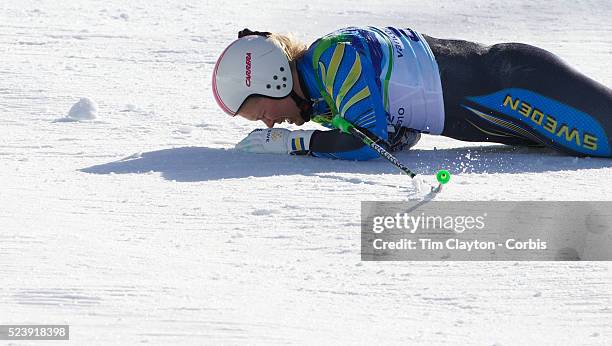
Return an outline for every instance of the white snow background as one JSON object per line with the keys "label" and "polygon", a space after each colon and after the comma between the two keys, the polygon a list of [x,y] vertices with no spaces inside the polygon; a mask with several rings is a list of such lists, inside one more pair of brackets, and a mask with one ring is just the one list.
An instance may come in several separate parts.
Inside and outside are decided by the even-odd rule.
{"label": "white snow background", "polygon": [[[338,28],[353,25],[402,25],[439,38],[458,38],[488,43],[515,41],[534,44],[554,52],[581,71],[612,87],[612,4],[609,0],[509,1],[240,1],[60,1],[4,0],[0,2],[0,324],[71,324],[70,343],[75,345],[339,343],[452,344],[508,345],[517,344],[610,344],[612,339],[612,275],[607,262],[361,262],[359,250],[360,201],[417,198],[408,180],[383,160],[355,163],[303,157],[235,153],[232,146],[260,124],[227,117],[217,107],[210,92],[211,73],[217,56],[242,28],[294,33],[307,42]],[[612,160],[573,158],[549,152],[425,137],[414,150],[397,155],[406,165],[431,176],[438,168],[449,168],[455,175],[438,200],[611,200]],[[72,105],[87,98],[76,112],[82,116],[67,117]]]}

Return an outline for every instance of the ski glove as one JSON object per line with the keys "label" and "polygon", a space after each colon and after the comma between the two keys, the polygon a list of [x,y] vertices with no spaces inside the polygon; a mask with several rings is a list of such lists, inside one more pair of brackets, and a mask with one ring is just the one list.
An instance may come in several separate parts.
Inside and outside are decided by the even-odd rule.
{"label": "ski glove", "polygon": [[292,131],[282,128],[271,128],[269,129],[257,129],[253,131],[245,138],[234,147],[237,149],[245,152],[256,153],[283,154],[287,153],[293,155],[302,154],[307,154],[309,151],[310,138],[315,130],[298,130]]}

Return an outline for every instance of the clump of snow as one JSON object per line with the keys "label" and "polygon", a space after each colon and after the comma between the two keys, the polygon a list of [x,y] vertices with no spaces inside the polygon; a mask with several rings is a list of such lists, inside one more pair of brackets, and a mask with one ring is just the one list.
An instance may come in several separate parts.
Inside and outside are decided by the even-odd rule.
{"label": "clump of snow", "polygon": [[184,125],[186,126],[181,126],[176,130],[179,132],[183,134],[190,134],[193,130],[194,129],[190,126],[188,126]]}
{"label": "clump of snow", "polygon": [[256,209],[251,213],[252,215],[261,216],[271,215],[276,213],[276,211],[275,210],[267,209]]}
{"label": "clump of snow", "polygon": [[412,195],[411,197],[430,199],[434,197],[438,193],[442,191],[442,185],[435,183],[433,183],[428,179],[421,176],[417,176],[412,179],[412,183],[415,190],[416,194]]}
{"label": "clump of snow", "polygon": [[412,181],[413,185],[417,193],[421,194],[425,194],[431,192],[432,190],[433,185],[428,181],[422,177],[418,176],[417,176],[412,179]]}
{"label": "clump of snow", "polygon": [[425,183],[422,179],[418,177],[414,177],[413,179],[412,177],[412,182],[415,189],[417,193],[422,193],[424,189],[424,185]]}
{"label": "clump of snow", "polygon": [[68,119],[77,121],[84,120],[91,120],[96,118],[98,110],[98,105],[92,100],[88,98],[82,98],[72,106],[67,116]]}

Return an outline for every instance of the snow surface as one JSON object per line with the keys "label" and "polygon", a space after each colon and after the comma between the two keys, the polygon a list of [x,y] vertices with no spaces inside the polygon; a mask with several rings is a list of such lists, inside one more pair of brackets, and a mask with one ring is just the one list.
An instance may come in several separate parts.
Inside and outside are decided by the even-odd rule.
{"label": "snow surface", "polygon": [[[222,115],[210,93],[211,70],[221,49],[243,28],[295,33],[306,42],[340,27],[352,25],[405,25],[435,37],[460,38],[488,43],[515,41],[529,43],[551,50],[582,71],[608,86],[612,85],[612,3],[608,0],[510,1],[329,1],[191,2],[158,0],[100,1],[3,0],[0,9],[0,324],[37,323],[71,324],[71,345],[120,344],[366,343],[479,344],[610,344],[612,339],[612,265],[604,262],[448,262],[361,262],[359,251],[360,201],[418,198],[411,184],[384,161],[344,162],[312,158],[245,154],[231,148],[257,125]],[[398,156],[411,169],[431,175],[442,167],[456,173],[438,200],[611,200],[612,160],[571,158],[545,150],[522,149],[426,136],[415,149]],[[100,115],[96,121],[76,122],[59,121],[75,102],[85,97],[97,101]]]}

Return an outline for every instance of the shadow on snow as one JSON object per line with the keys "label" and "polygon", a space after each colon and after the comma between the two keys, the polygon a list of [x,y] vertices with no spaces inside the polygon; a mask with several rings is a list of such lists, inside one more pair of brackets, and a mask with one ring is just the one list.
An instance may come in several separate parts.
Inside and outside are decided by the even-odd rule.
{"label": "shadow on snow", "polygon": [[[217,180],[221,179],[253,177],[266,177],[278,175],[313,175],[324,173],[393,174],[399,171],[384,159],[362,162],[335,160],[309,157],[263,154],[249,154],[230,149],[220,149],[201,147],[181,147],[154,151],[132,155],[120,160],[80,169],[83,172],[97,174],[116,174],[160,172],[165,179],[185,182]],[[432,175],[438,170],[444,168],[455,174],[462,173],[536,173],[556,171],[612,167],[612,160],[595,158],[577,158],[563,155],[547,149],[537,148],[521,148],[501,145],[432,150],[414,150],[398,153],[396,157],[408,167],[418,173]]]}

